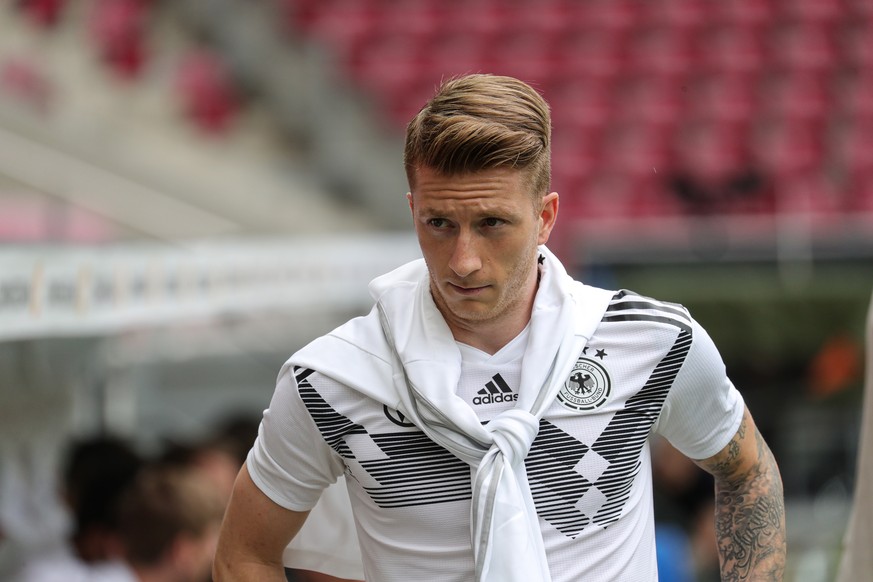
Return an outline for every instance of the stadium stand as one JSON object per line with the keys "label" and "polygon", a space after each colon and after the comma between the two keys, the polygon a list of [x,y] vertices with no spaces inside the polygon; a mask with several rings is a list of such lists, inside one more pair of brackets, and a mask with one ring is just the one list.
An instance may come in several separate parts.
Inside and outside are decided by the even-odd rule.
{"label": "stadium stand", "polygon": [[[357,133],[356,144],[381,142],[396,154],[400,131],[442,78],[477,71],[515,75],[537,86],[553,104],[555,153],[553,181],[572,215],[581,220],[604,214],[636,219],[701,215],[702,207],[690,208],[675,188],[675,180],[690,160],[681,153],[702,145],[697,161],[757,175],[766,186],[747,193],[742,203],[706,207],[710,215],[772,215],[788,208],[793,212],[856,214],[865,207],[866,151],[856,126],[873,117],[873,83],[869,73],[873,47],[868,5],[861,0],[737,0],[712,9],[700,0],[591,0],[501,1],[491,0],[273,0],[257,7],[235,0],[221,2],[248,30],[247,36],[222,24],[201,0],[187,0],[172,7],[145,0],[100,0],[91,3],[85,24],[95,58],[120,78],[130,82],[147,75],[165,51],[157,40],[168,19],[182,25],[192,43],[175,57],[174,101],[192,124],[209,134],[225,134],[252,109],[267,104],[268,114],[289,138],[307,146],[329,189],[385,214],[387,196],[360,191],[384,191],[389,183],[372,178],[377,160],[386,169],[389,158],[364,155],[365,147],[339,146],[338,132]],[[313,68],[339,75],[331,92],[321,85],[315,91],[331,104],[313,116],[311,100],[278,85],[279,67],[264,62],[265,45],[257,40],[280,34],[280,44],[269,45],[274,52],[323,50],[327,58],[296,69],[291,78],[310,85]],[[5,62],[0,79],[5,90],[44,110],[52,98],[51,83],[38,63],[17,60]],[[65,1],[31,0],[17,4],[19,13],[50,35],[58,35],[73,9]],[[591,208],[604,202],[590,187],[627,182],[636,192],[624,210]],[[328,107],[344,116],[357,107],[361,113],[325,129]],[[344,86],[356,88],[349,99],[337,98]],[[370,127],[353,131],[370,112]],[[698,134],[719,136],[708,141]]]}
{"label": "stadium stand", "polygon": [[[681,214],[683,205],[674,203],[667,178],[676,159],[667,152],[688,149],[688,131],[674,131],[679,116],[691,117],[707,126],[729,126],[734,144],[754,152],[748,162],[773,183],[772,192],[785,199],[774,205],[765,200],[730,208],[735,213],[804,208],[813,213],[857,211],[857,183],[833,181],[832,165],[847,166],[847,151],[827,137],[837,120],[869,115],[870,83],[862,72],[870,67],[872,33],[864,2],[749,0],[721,3],[715,12],[699,1],[603,1],[573,2],[562,0],[497,2],[490,0],[464,2],[366,0],[283,1],[293,31],[334,48],[339,63],[353,81],[380,103],[386,119],[399,130],[421,103],[423,94],[448,75],[478,71],[514,74],[540,87],[554,107],[556,153],[553,182],[572,201],[567,206],[584,218],[599,201],[588,185],[616,182],[610,176],[617,171],[627,172],[646,195],[625,210],[632,214]],[[605,144],[606,164],[592,158],[593,144]],[[731,156],[736,147],[722,147],[710,156]],[[790,200],[809,196],[809,204]]]}

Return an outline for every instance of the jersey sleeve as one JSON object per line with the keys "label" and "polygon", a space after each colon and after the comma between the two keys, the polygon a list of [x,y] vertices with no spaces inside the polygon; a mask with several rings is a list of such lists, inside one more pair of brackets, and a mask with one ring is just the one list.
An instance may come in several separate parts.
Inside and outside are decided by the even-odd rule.
{"label": "jersey sleeve", "polygon": [[276,388],[269,407],[265,412],[254,444],[247,457],[247,468],[254,483],[273,501],[284,508],[296,511],[308,511],[314,507],[325,488],[336,480],[344,471],[344,464],[340,456],[325,442],[300,397],[292,366],[286,363],[279,375]]}
{"label": "jersey sleeve", "polygon": [[654,430],[665,437],[682,453],[694,460],[706,459],[717,453],[727,445],[738,429],[743,416],[745,404],[739,392],[728,378],[723,360],[709,335],[697,322],[691,319],[692,343],[685,361],[667,397]]}

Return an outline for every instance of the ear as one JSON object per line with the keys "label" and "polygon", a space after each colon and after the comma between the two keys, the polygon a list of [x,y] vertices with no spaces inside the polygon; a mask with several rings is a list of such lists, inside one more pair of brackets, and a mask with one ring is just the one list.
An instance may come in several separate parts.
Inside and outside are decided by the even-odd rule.
{"label": "ear", "polygon": [[406,196],[410,210],[414,213],[414,204],[413,197],[411,192],[406,192]]}
{"label": "ear", "polygon": [[542,245],[548,241],[551,232],[555,225],[558,213],[559,201],[559,196],[557,192],[551,192],[543,197],[541,204],[541,209],[539,215],[540,227],[538,235],[538,244]]}

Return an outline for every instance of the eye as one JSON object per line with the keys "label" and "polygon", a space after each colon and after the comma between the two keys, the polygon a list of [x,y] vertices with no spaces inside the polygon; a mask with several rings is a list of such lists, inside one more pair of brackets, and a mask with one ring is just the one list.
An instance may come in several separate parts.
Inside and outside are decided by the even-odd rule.
{"label": "eye", "polygon": [[489,217],[483,220],[483,225],[486,227],[492,228],[500,226],[506,223],[505,221],[499,218],[493,217]]}
{"label": "eye", "polygon": [[432,227],[438,229],[443,229],[449,226],[448,221],[443,218],[432,218],[427,220],[427,224]]}

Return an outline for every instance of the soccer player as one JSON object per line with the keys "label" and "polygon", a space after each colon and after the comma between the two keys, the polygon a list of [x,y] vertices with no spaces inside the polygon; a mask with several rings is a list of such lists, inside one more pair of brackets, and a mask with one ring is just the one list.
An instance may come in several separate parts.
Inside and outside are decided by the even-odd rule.
{"label": "soccer player", "polygon": [[779,470],[709,336],[682,306],[623,291],[599,290],[572,279],[545,245],[558,217],[559,194],[550,190],[550,117],[548,105],[535,90],[515,78],[474,74],[446,81],[407,127],[404,161],[409,183],[408,202],[423,257],[376,279],[369,285],[375,304],[368,316],[356,318],[298,351],[284,366],[254,446],[237,479],[222,529],[213,573],[218,581],[283,581],[281,555],[326,487],[345,473],[368,581],[657,581],[648,436],[657,432],[716,478],[716,530],[723,580],[782,580],[786,550],[783,494]]}

